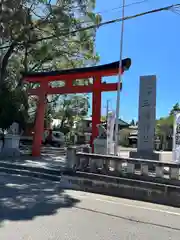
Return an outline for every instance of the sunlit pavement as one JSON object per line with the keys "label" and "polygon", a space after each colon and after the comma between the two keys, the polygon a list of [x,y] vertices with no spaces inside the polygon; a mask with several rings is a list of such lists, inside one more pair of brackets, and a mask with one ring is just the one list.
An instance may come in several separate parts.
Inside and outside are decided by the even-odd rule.
{"label": "sunlit pavement", "polygon": [[87,193],[72,191],[71,190],[65,191],[59,188],[59,183],[54,183],[37,179],[32,179],[27,177],[11,176],[2,173],[0,176],[0,239],[5,240],[72,240],[125,240],[148,240],[157,239],[170,240],[180,240],[180,209],[159,205],[117,198]]}

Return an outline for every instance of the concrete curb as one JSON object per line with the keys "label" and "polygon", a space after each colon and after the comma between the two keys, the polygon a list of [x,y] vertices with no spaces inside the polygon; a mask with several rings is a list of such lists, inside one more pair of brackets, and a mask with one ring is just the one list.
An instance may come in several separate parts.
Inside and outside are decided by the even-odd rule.
{"label": "concrete curb", "polygon": [[142,181],[111,177],[87,174],[82,174],[82,177],[80,173],[79,174],[75,174],[71,176],[67,175],[63,175],[61,179],[60,183],[63,188],[95,193],[113,196],[127,198],[129,199],[145,201],[154,203],[167,205],[176,207],[180,207],[180,187],[172,186],[173,185],[158,184],[150,182],[146,182]]}
{"label": "concrete curb", "polygon": [[59,168],[59,170],[47,168],[37,167],[26,166],[18,164],[10,163],[0,162],[0,172],[12,174],[27,176],[43,179],[54,181],[60,181],[61,177],[61,173]]}
{"label": "concrete curb", "polygon": [[36,178],[47,180],[58,182],[60,182],[61,178],[61,176],[57,176],[43,173],[30,171],[24,170],[12,169],[4,168],[0,167],[0,172],[8,174],[23,176],[31,177]]}
{"label": "concrete curb", "polygon": [[0,168],[15,169],[20,170],[18,171],[22,170],[23,172],[23,170],[27,171],[38,172],[40,173],[53,175],[58,176],[60,175],[60,167],[59,170],[52,168],[39,167],[33,166],[29,166],[21,164],[11,163],[4,162],[0,161]]}

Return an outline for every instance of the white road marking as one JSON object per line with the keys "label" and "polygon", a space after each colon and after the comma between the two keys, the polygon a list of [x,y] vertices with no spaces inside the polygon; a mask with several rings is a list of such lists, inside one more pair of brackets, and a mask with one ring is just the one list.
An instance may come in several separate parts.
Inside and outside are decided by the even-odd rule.
{"label": "white road marking", "polygon": [[172,215],[180,216],[180,213],[170,211],[166,210],[153,208],[145,207],[137,205],[125,204],[126,203],[115,202],[107,200],[100,199],[96,199],[94,200],[99,201],[112,204],[120,205],[124,206],[129,207],[140,209],[151,211],[160,212],[160,213],[164,213]]}
{"label": "white road marking", "polygon": [[77,194],[77,195],[73,193],[75,195],[82,199],[87,199],[93,201],[91,200],[96,201],[97,201],[110,204],[119,205],[123,206],[128,207],[139,209],[147,210],[148,211],[152,211],[156,212],[163,213],[171,215],[180,216],[180,211],[179,213],[177,212],[170,211],[163,209],[147,207],[134,204],[128,204],[120,202],[112,201],[113,200],[108,200],[101,198],[103,199],[98,198],[94,198],[87,195],[83,194]]}

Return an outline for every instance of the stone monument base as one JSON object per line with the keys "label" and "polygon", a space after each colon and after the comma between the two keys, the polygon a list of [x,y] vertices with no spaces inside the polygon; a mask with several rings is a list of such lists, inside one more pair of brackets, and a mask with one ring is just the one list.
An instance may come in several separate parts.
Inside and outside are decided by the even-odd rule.
{"label": "stone monument base", "polygon": [[19,135],[14,135],[9,134],[5,135],[5,140],[3,148],[1,149],[0,156],[3,157],[19,157],[20,155],[20,151],[19,147],[20,137]]}
{"label": "stone monument base", "polygon": [[107,140],[105,139],[96,138],[93,143],[94,147],[94,153],[99,154],[107,155]]}
{"label": "stone monument base", "polygon": [[133,151],[129,153],[129,157],[132,158],[136,158],[150,160],[159,161],[160,159],[160,157],[159,153],[153,152],[141,151],[133,152]]}
{"label": "stone monument base", "polygon": [[20,154],[20,150],[16,149],[9,148],[9,149],[6,148],[5,150],[4,147],[0,153],[0,157],[20,157],[21,153]]}

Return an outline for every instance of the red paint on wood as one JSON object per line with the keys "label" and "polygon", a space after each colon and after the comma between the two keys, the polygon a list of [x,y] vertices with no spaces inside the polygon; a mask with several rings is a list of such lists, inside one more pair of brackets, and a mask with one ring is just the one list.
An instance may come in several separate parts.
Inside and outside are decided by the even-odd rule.
{"label": "red paint on wood", "polygon": [[[91,145],[98,134],[97,126],[100,122],[101,114],[101,93],[105,91],[117,91],[117,83],[102,83],[101,81],[103,76],[110,76],[117,75],[119,72],[118,68],[112,69],[97,71],[97,70],[89,72],[79,73],[74,73],[64,74],[56,76],[30,77],[25,77],[24,82],[40,82],[40,87],[33,89],[29,89],[28,92],[29,95],[37,95],[39,98],[35,126],[35,131],[32,150],[32,156],[40,156],[41,150],[41,146],[42,138],[44,130],[44,117],[46,102],[46,94],[62,94],[85,93],[93,93],[92,112],[92,132]],[[84,78],[93,78],[93,84],[86,86],[72,86],[73,80],[80,79]],[[49,86],[49,81],[57,81],[61,80],[65,81],[65,87],[53,87]]]}

